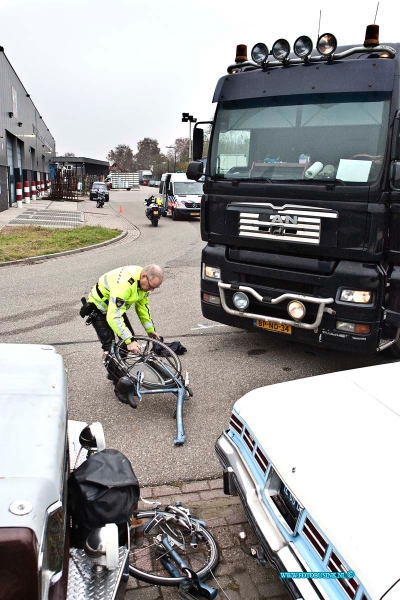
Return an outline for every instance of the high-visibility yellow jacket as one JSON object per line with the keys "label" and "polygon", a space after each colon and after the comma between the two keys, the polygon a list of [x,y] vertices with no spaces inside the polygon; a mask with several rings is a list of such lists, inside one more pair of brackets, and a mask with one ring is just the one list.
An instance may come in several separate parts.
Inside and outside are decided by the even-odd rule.
{"label": "high-visibility yellow jacket", "polygon": [[127,327],[123,318],[124,313],[134,304],[136,312],[147,334],[154,332],[155,328],[151,316],[149,308],[148,292],[141,290],[140,285],[140,276],[143,268],[135,265],[130,265],[115,269],[101,276],[99,280],[90,293],[88,297],[89,302],[93,302],[100,311],[106,315],[107,322],[116,334],[128,344],[132,341],[132,332]]}

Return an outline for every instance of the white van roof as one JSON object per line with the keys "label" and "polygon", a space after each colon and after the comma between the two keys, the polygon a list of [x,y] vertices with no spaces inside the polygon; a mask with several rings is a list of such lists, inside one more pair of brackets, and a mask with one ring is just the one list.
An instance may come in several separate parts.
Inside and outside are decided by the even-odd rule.
{"label": "white van roof", "polygon": [[169,175],[171,176],[170,180],[171,182],[175,182],[179,181],[181,182],[186,181],[190,181],[192,180],[188,180],[186,176],[186,173],[166,173],[162,175],[161,180],[161,181],[165,181],[166,177]]}

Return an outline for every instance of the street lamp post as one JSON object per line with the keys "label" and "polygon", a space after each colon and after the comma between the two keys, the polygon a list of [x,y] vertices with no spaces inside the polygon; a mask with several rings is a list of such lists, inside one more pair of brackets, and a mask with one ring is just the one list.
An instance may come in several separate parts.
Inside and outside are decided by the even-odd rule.
{"label": "street lamp post", "polygon": [[174,172],[176,172],[176,147],[174,146],[166,146],[166,148],[173,149],[174,151]]}
{"label": "street lamp post", "polygon": [[198,120],[188,113],[182,113],[182,122],[189,122],[189,163],[191,160],[192,153],[191,142],[191,124],[198,122],[196,121]]}

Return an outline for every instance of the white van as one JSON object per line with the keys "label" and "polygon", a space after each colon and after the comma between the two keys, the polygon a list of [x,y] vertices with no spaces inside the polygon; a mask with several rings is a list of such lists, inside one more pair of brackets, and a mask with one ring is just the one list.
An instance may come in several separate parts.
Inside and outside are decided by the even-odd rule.
{"label": "white van", "polygon": [[172,216],[173,220],[177,220],[182,217],[200,217],[201,198],[203,194],[203,183],[188,180],[185,173],[166,173],[162,175],[159,190],[159,194],[162,200],[167,215]]}

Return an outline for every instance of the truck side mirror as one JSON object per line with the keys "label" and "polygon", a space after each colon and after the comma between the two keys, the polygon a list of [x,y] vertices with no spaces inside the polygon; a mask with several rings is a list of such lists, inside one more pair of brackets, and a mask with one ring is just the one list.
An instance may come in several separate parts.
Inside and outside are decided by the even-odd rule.
{"label": "truck side mirror", "polygon": [[390,185],[391,189],[400,191],[400,162],[394,161],[393,161],[391,165],[390,178]]}
{"label": "truck side mirror", "polygon": [[195,127],[194,131],[193,132],[193,159],[196,161],[202,158],[203,154],[204,132],[204,130],[200,128]]}
{"label": "truck side mirror", "polygon": [[202,177],[203,173],[203,163],[200,161],[193,161],[195,162],[190,162],[187,168],[186,175],[189,180],[192,180],[197,181]]}

